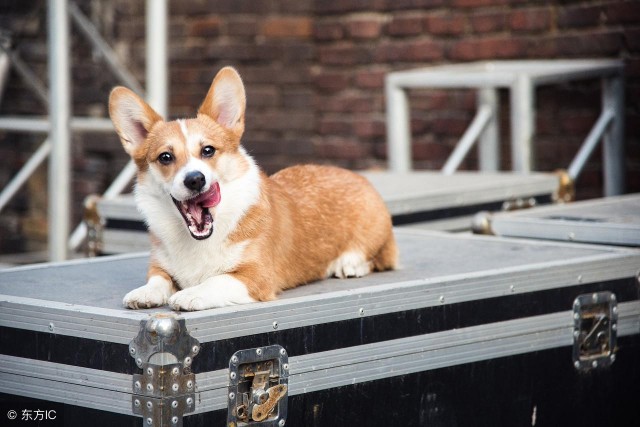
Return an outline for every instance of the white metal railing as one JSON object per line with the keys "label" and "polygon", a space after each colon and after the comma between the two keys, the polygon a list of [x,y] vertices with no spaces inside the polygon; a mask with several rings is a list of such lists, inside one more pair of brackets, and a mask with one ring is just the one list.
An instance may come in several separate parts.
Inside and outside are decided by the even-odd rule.
{"label": "white metal railing", "polygon": [[[99,132],[114,132],[109,119],[71,116],[69,30],[69,17],[104,59],[111,72],[128,87],[144,96],[143,89],[134,76],[123,67],[117,56],[74,2],[63,0],[48,0],[49,79],[51,83],[50,96],[44,86],[17,55],[9,49],[0,46],[27,85],[49,108],[49,117],[0,117],[0,129],[21,132],[48,133],[48,137],[0,193],[0,212],[44,160],[49,157],[50,166],[49,177],[49,258],[53,261],[66,259],[68,249],[76,249],[86,236],[86,227],[81,222],[69,238],[70,209],[70,136],[72,131]],[[147,100],[160,115],[166,116],[168,108],[167,83],[167,0],[146,0],[147,60],[147,81],[148,85]],[[135,176],[135,166],[130,161],[105,192],[103,197],[112,197],[121,193]]]}
{"label": "white metal railing", "polygon": [[413,88],[472,88],[478,90],[478,109],[475,117],[441,170],[445,175],[455,172],[476,141],[480,141],[479,148],[479,169],[483,171],[496,171],[500,162],[499,141],[497,121],[498,113],[497,90],[502,87],[510,90],[512,170],[526,173],[535,169],[532,147],[535,131],[535,86],[598,77],[602,82],[602,113],[568,168],[568,175],[575,180],[579,176],[590,156],[599,143],[603,142],[604,195],[623,194],[625,185],[624,168],[624,100],[623,63],[618,60],[525,60],[520,61],[494,61],[465,64],[448,65],[390,73],[385,80],[389,168],[397,172],[411,171],[411,139],[409,121],[409,103],[407,91]]}

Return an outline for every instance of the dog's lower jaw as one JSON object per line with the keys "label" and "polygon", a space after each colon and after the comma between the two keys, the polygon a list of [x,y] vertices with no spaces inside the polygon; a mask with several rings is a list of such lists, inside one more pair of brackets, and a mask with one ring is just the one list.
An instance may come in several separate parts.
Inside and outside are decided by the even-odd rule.
{"label": "dog's lower jaw", "polygon": [[123,299],[123,303],[124,307],[134,309],[159,307],[166,304],[173,292],[173,284],[168,280],[160,276],[151,276],[146,284],[127,293]]}
{"label": "dog's lower jaw", "polygon": [[256,300],[250,296],[246,284],[231,274],[222,274],[216,276],[210,277],[200,284],[180,291],[171,296],[168,301],[169,306],[174,310],[181,311],[194,311],[227,306],[232,305],[256,302]]}
{"label": "dog's lower jaw", "polygon": [[197,240],[203,240],[209,238],[213,232],[214,228],[214,218],[209,208],[202,208],[200,215],[199,221],[193,217],[189,210],[182,206],[185,203],[172,198],[172,200],[182,217],[188,230],[193,238]]}

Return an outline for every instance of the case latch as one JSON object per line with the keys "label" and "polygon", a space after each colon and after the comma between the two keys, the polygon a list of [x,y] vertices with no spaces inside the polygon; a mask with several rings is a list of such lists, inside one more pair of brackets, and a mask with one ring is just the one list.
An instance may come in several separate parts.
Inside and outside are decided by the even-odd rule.
{"label": "case latch", "polygon": [[574,331],[573,359],[575,367],[580,370],[588,370],[610,366],[615,360],[615,354],[617,335],[618,308],[615,294],[608,291],[581,295],[576,298],[573,305]]}
{"label": "case latch", "polygon": [[138,367],[142,369],[143,373],[133,375],[132,412],[143,417],[143,425],[147,427],[161,426],[182,427],[184,414],[195,411],[195,375],[191,371],[192,360],[200,351],[200,343],[187,332],[184,320],[178,320],[173,315],[157,314],[150,319],[142,322],[139,333],[129,346],[130,355],[134,358]]}
{"label": "case latch", "polygon": [[229,384],[228,395],[229,401],[227,423],[228,427],[258,426],[281,427],[285,425],[287,410],[288,372],[288,356],[284,348],[278,345],[238,351],[231,357],[229,365]]}

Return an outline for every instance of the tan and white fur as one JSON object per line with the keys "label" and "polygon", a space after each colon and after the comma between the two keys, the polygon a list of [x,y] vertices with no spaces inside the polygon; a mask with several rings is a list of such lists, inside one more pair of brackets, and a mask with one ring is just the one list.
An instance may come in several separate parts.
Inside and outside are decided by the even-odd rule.
{"label": "tan and white fur", "polygon": [[151,258],[146,285],[130,291],[122,302],[128,308],[149,308],[168,304],[175,310],[199,310],[230,305],[271,300],[282,290],[328,277],[361,277],[373,271],[396,268],[398,254],[389,214],[381,198],[365,178],[346,170],[328,166],[306,165],[287,168],[268,178],[239,144],[244,130],[245,108],[245,90],[239,75],[233,68],[226,67],[217,74],[195,118],[165,121],[139,97],[126,88],[118,87],[111,92],[109,103],[110,115],[124,148],[138,167],[135,202],[145,218],[151,234]]}

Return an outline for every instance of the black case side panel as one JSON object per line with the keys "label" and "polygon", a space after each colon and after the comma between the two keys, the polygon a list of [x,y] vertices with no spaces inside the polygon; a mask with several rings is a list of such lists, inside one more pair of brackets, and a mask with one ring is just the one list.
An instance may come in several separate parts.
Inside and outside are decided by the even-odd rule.
{"label": "black case side panel", "polygon": [[[619,347],[616,361],[610,368],[583,373],[576,370],[572,364],[572,348],[565,347],[484,361],[384,379],[289,397],[287,426],[302,427],[365,426],[369,427],[412,426],[444,427],[483,426],[491,427],[536,426],[627,427],[640,419],[640,365],[640,337],[619,338]],[[185,417],[185,427],[225,426],[226,409]]]}
{"label": "black case side panel", "polygon": [[[0,425],[5,426],[45,426],[56,427],[60,426],[69,427],[83,427],[87,426],[96,427],[140,427],[143,423],[142,418],[134,416],[120,414],[67,404],[62,404],[56,403],[14,395],[0,393],[0,407],[4,410],[0,415]],[[55,413],[55,419],[35,421],[23,420],[22,415],[24,410],[31,411],[34,416],[36,407],[39,410],[45,410],[54,409]],[[19,416],[14,420],[9,421],[7,418],[7,412],[11,410],[15,410]]]}

